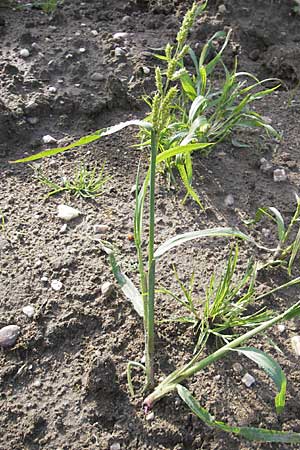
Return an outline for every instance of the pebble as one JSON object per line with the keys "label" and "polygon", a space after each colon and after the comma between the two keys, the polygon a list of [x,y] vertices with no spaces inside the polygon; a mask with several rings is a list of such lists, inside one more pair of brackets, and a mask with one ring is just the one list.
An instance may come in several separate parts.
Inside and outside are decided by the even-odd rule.
{"label": "pebble", "polygon": [[52,280],[51,284],[51,288],[56,291],[62,290],[61,289],[63,286],[62,282],[61,282],[58,280]]}
{"label": "pebble", "polygon": [[4,348],[8,348],[13,346],[15,343],[20,333],[20,327],[16,325],[9,325],[0,329],[0,347]]}
{"label": "pebble", "polygon": [[22,312],[29,318],[33,317],[35,313],[35,309],[32,305],[28,305],[22,308]]}
{"label": "pebble", "polygon": [[120,47],[116,47],[114,51],[116,57],[120,57],[125,55],[126,54],[125,50],[124,50]]}
{"label": "pebble", "polygon": [[248,387],[251,387],[255,382],[256,381],[254,377],[248,373],[246,373],[243,377],[241,381]]}
{"label": "pebble", "polygon": [[91,34],[94,36],[97,36],[98,35],[98,31],[96,30],[91,30]]}
{"label": "pebble", "polygon": [[117,41],[125,39],[127,36],[128,38],[128,33],[126,32],[118,32],[113,35],[113,40]]}
{"label": "pebble", "polygon": [[103,283],[101,287],[101,291],[102,295],[108,298],[113,294],[114,290],[114,286],[111,282],[107,281]]}
{"label": "pebble", "polygon": [[282,182],[287,180],[287,175],[285,169],[282,169],[278,168],[280,169],[275,169],[273,173],[273,178],[275,182]]}
{"label": "pebble", "polygon": [[46,276],[42,276],[41,279],[42,282],[48,282],[48,277]]}
{"label": "pebble", "polygon": [[262,228],[262,236],[263,234],[264,238],[269,239],[271,236],[271,230],[267,228]]}
{"label": "pebble", "polygon": [[145,66],[143,66],[142,69],[145,75],[146,73],[146,75],[150,74],[150,70],[151,71],[149,67]]}
{"label": "pebble", "polygon": [[300,356],[300,336],[293,336],[291,339],[292,346],[293,350],[296,355],[296,356]]}
{"label": "pebble", "polygon": [[271,162],[264,158],[261,158],[260,161],[260,169],[263,173],[267,173],[271,171],[273,168],[273,166]]}
{"label": "pebble", "polygon": [[240,363],[236,362],[237,363],[234,363],[232,367],[233,367],[233,370],[238,373],[241,373],[243,371],[243,367]]}
{"label": "pebble", "polygon": [[84,47],[80,47],[78,50],[79,54],[80,52],[81,54],[86,52],[86,49]]}
{"label": "pebble", "polygon": [[107,225],[101,224],[98,224],[94,225],[94,232],[97,233],[107,233],[105,232],[109,231],[109,226]]}
{"label": "pebble", "polygon": [[52,93],[56,93],[57,92],[57,88],[53,86],[50,86],[48,89],[48,91]]}
{"label": "pebble", "polygon": [[76,218],[80,215],[80,211],[77,209],[69,206],[67,205],[61,204],[57,206],[58,217],[61,219],[66,221],[70,221],[75,218]]}
{"label": "pebble", "polygon": [[155,416],[154,413],[155,412],[150,412],[148,415],[147,413],[146,420],[150,422],[151,421],[153,421]]}
{"label": "pebble", "polygon": [[278,328],[278,332],[280,333],[283,333],[285,331],[286,327],[284,324],[279,324],[277,328]]}
{"label": "pebble", "polygon": [[121,445],[118,443],[114,443],[110,446],[110,450],[119,450],[121,449]]}
{"label": "pebble", "polygon": [[25,49],[21,49],[19,53],[22,58],[26,58],[30,56],[30,53],[28,49],[24,48]]}
{"label": "pebble", "polygon": [[226,6],[224,4],[220,4],[222,5],[219,5],[218,10],[219,13],[224,14],[227,12]]}
{"label": "pebble", "polygon": [[27,119],[28,123],[32,125],[36,125],[38,123],[39,119],[36,117],[28,117]]}
{"label": "pebble", "polygon": [[234,197],[230,194],[228,194],[225,198],[224,203],[226,207],[230,207],[233,206],[234,202]]}
{"label": "pebble", "polygon": [[50,135],[44,135],[42,139],[43,143],[48,144],[53,143],[57,143],[57,140],[53,137]]}
{"label": "pebble", "polygon": [[91,80],[94,81],[101,81],[105,80],[105,76],[102,74],[98,72],[96,72],[91,75]]}

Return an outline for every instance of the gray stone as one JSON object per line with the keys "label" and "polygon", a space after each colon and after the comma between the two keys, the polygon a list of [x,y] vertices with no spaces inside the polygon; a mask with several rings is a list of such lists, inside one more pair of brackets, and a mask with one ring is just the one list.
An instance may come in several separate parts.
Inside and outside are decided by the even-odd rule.
{"label": "gray stone", "polygon": [[0,347],[4,348],[8,348],[13,346],[15,343],[20,333],[20,327],[16,325],[9,325],[0,329]]}
{"label": "gray stone", "polygon": [[287,175],[285,169],[281,168],[277,168],[279,169],[274,170],[273,174],[273,178],[275,182],[282,182],[287,180]]}
{"label": "gray stone", "polygon": [[105,76],[102,74],[98,72],[96,72],[91,75],[91,80],[94,81],[101,81],[105,80]]}
{"label": "gray stone", "polygon": [[108,281],[107,281],[103,283],[101,287],[101,291],[102,295],[108,298],[113,294],[114,290],[114,285]]}

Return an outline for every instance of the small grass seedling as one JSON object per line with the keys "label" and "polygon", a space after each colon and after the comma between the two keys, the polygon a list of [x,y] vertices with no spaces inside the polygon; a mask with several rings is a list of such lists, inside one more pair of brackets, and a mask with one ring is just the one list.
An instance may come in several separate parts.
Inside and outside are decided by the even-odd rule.
{"label": "small grass seedling", "polygon": [[286,226],[282,215],[278,209],[274,207],[259,208],[253,220],[245,221],[247,225],[257,224],[264,216],[276,223],[277,227],[278,246],[274,249],[268,249],[272,254],[271,258],[262,266],[266,268],[272,266],[281,266],[286,268],[290,276],[291,274],[293,265],[300,249],[300,198],[296,193],[296,210],[288,226]]}
{"label": "small grass seedling", "polygon": [[104,163],[100,170],[97,170],[97,166],[91,169],[82,164],[75,170],[74,176],[69,179],[64,177],[60,183],[52,180],[48,177],[45,174],[40,168],[36,168],[32,166],[35,178],[43,185],[47,187],[49,191],[45,198],[48,198],[62,192],[68,192],[72,195],[85,198],[95,198],[100,196],[103,194],[105,186],[112,177],[103,175],[105,166]]}

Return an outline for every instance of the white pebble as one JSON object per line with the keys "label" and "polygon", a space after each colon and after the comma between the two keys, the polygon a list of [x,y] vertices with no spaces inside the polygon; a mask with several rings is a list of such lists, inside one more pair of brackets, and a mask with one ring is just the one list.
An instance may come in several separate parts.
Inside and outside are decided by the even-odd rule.
{"label": "white pebble", "polygon": [[270,238],[271,234],[271,230],[267,228],[262,228],[262,234],[266,239]]}
{"label": "white pebble", "polygon": [[98,72],[96,72],[91,75],[91,80],[94,81],[103,81],[105,78],[106,77],[102,74]]}
{"label": "white pebble", "polygon": [[81,53],[85,53],[86,51],[87,50],[83,47],[82,47],[78,49],[78,52]]}
{"label": "white pebble", "polygon": [[91,34],[94,36],[97,36],[98,35],[98,31],[96,30],[91,30]]}
{"label": "white pebble", "polygon": [[279,324],[277,328],[278,328],[278,332],[281,333],[283,333],[284,332],[286,328],[284,324]]}
{"label": "white pebble", "polygon": [[64,57],[67,59],[69,59],[73,57],[73,54],[69,53]]}
{"label": "white pebble", "polygon": [[300,356],[300,336],[293,336],[291,339],[292,347],[296,356]]}
{"label": "white pebble", "polygon": [[241,381],[248,387],[251,387],[255,382],[256,381],[254,377],[248,373],[246,373],[243,377]]}
{"label": "white pebble", "polygon": [[36,117],[28,117],[27,120],[29,124],[34,125],[38,123],[39,119]]}
{"label": "white pebble", "polygon": [[151,421],[153,421],[155,416],[154,413],[155,412],[150,412],[148,415],[147,413],[146,420],[150,422]]}
{"label": "white pebble", "polygon": [[48,89],[48,91],[52,93],[56,93],[57,91],[56,87],[52,86],[51,85]]}
{"label": "white pebble", "polygon": [[230,194],[228,194],[225,198],[224,202],[225,206],[229,207],[233,206],[234,202],[234,197]]}
{"label": "white pebble", "polygon": [[41,279],[42,282],[48,282],[48,277],[46,276],[42,276]]}
{"label": "white pebble", "polygon": [[121,445],[118,443],[114,443],[110,446],[110,450],[119,450],[121,449]]}
{"label": "white pebble", "polygon": [[227,12],[226,6],[224,4],[220,4],[222,5],[219,5],[218,10],[219,13],[223,14]]}
{"label": "white pebble", "polygon": [[62,290],[61,289],[63,285],[62,282],[61,282],[58,280],[52,280],[51,284],[51,288],[56,291]]}
{"label": "white pebble", "polygon": [[118,47],[116,47],[114,51],[116,57],[120,57],[125,55],[126,53],[122,48]]}
{"label": "white pebble", "polygon": [[108,281],[106,282],[104,282],[101,287],[101,291],[102,295],[106,297],[107,298],[111,296],[114,291],[114,285]]}
{"label": "white pebble", "polygon": [[35,309],[32,305],[28,305],[22,308],[22,312],[29,318],[33,317],[35,313]]}
{"label": "white pebble", "polygon": [[151,71],[149,67],[145,66],[142,67],[144,74],[148,75],[150,72]]}
{"label": "white pebble", "polygon": [[43,143],[48,144],[53,143],[57,143],[57,140],[53,137],[50,135],[44,135],[42,139]]}
{"label": "white pebble", "polygon": [[31,45],[31,47],[37,50],[40,48],[38,44],[35,42],[34,41]]}
{"label": "white pebble", "polygon": [[81,32],[80,31],[76,31],[75,34],[75,36],[80,36],[81,34]]}
{"label": "white pebble", "polygon": [[22,58],[26,58],[30,56],[30,53],[28,49],[24,48],[25,49],[21,49],[19,53]]}
{"label": "white pebble", "polygon": [[287,175],[285,169],[275,169],[273,173],[273,178],[275,182],[282,182],[287,180]]}
{"label": "white pebble", "polygon": [[61,219],[66,221],[70,221],[75,218],[76,218],[80,215],[80,211],[77,209],[63,204],[59,204],[57,208],[58,216]]}
{"label": "white pebble", "polygon": [[124,38],[128,37],[128,33],[126,32],[118,32],[113,35],[113,40],[117,41],[119,40],[126,39]]}
{"label": "white pebble", "polygon": [[67,229],[67,224],[63,224],[59,231],[61,232],[59,233],[64,233]]}

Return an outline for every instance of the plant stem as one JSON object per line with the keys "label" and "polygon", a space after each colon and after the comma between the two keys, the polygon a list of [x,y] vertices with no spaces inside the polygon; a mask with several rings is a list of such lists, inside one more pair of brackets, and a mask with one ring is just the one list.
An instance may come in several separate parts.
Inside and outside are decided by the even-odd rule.
{"label": "plant stem", "polygon": [[145,399],[144,404],[146,411],[150,410],[157,401],[172,391],[176,389],[176,386],[184,380],[192,376],[209,365],[224,357],[228,352],[237,347],[238,347],[254,336],[264,331],[278,322],[290,316],[293,312],[293,311],[299,307],[299,302],[278,316],[267,321],[232,341],[205,358],[199,361],[200,353],[198,352],[190,362],[180,369],[176,370],[172,373],[161,383],[157,386],[153,393],[152,393]]}
{"label": "plant stem", "polygon": [[145,351],[146,355],[146,367],[147,381],[149,386],[154,386],[154,308],[155,284],[155,270],[154,247],[155,223],[155,189],[156,167],[157,145],[157,135],[156,130],[152,129],[151,132],[151,150],[150,173],[150,179],[149,226],[148,264],[148,288],[147,305],[146,332],[147,330],[146,339],[146,347]]}

